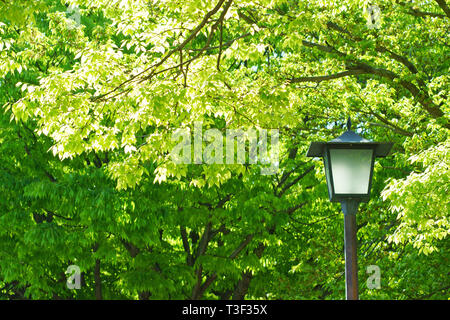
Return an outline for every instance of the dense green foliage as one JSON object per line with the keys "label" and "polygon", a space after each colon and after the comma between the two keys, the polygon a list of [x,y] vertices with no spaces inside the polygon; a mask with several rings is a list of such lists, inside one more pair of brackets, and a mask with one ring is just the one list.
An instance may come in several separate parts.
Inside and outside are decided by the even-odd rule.
{"label": "dense green foliage", "polygon": [[[450,9],[445,0],[396,1],[378,0],[382,18],[372,27],[365,0],[320,1],[292,0],[154,0],[46,0],[32,1],[0,0],[0,176],[0,298],[151,299],[340,299],[344,298],[343,218],[339,205],[328,201],[322,162],[305,157],[310,141],[325,141],[342,133],[349,114],[361,135],[372,140],[395,142],[391,155],[376,162],[371,201],[361,205],[357,216],[360,293],[361,299],[450,299],[449,128]],[[170,138],[177,128],[193,128],[194,121],[203,121],[203,128],[251,128],[278,129],[280,133],[280,164],[275,175],[261,175],[261,164],[174,164],[168,153],[178,143]],[[66,286],[66,267],[75,264],[82,270],[82,289],[70,291]],[[381,289],[367,289],[366,266],[379,265],[381,272]]]}

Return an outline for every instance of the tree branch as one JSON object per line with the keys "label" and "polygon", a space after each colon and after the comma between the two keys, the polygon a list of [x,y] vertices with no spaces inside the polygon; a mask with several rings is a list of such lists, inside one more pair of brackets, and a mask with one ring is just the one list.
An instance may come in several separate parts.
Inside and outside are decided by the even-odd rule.
{"label": "tree branch", "polygon": [[[217,277],[217,273],[215,272],[206,278],[205,282],[201,285],[197,285],[200,283],[197,283],[197,284],[193,291],[192,298],[193,299],[199,299],[204,293],[211,284],[215,281]],[[251,234],[246,237],[234,251],[230,254],[228,258],[231,260],[235,259],[244,248],[250,243],[254,236],[255,235]],[[202,272],[201,266],[200,269],[200,275],[198,272],[197,274],[198,280],[201,281],[201,270]]]}
{"label": "tree branch", "polygon": [[[400,80],[399,82],[401,86],[408,90],[427,112],[435,118],[442,117],[444,114],[440,108],[432,102],[426,91],[426,85],[421,79],[417,79],[418,83],[425,90],[421,90],[411,82],[404,80]],[[397,54],[381,45],[377,44],[375,50],[381,53],[388,52],[391,58],[406,66],[411,73],[417,74],[418,70],[406,57]],[[388,70],[374,68],[362,62],[357,62],[359,68],[368,72],[366,73],[375,74],[389,79],[392,81],[400,77],[396,74]],[[364,39],[352,35],[349,31],[332,22],[328,22],[327,27],[349,36],[352,41],[360,41]],[[333,52],[333,50],[328,47],[317,45],[315,47],[322,51]],[[449,127],[448,123],[445,127]]]}
{"label": "tree branch", "polygon": [[204,231],[202,235],[198,246],[196,252],[194,260],[198,259],[197,258],[205,253],[208,243],[210,239],[209,234],[211,230],[212,225],[210,221],[206,226]]}
{"label": "tree branch", "polygon": [[[293,78],[294,82],[319,81],[327,80],[353,75],[353,73],[362,74],[373,74],[388,79],[393,82],[397,80],[400,85],[412,94],[416,101],[434,118],[439,118],[444,116],[444,114],[438,106],[432,102],[426,91],[422,91],[413,83],[402,79],[395,73],[389,70],[373,67],[364,62],[347,59],[357,65],[351,70],[328,76],[309,77]],[[308,42],[303,40],[303,44],[309,47],[313,47],[325,52],[332,53],[336,53],[341,56],[346,57],[346,55],[332,47]],[[446,128],[450,128],[450,123],[443,124]]]}
{"label": "tree branch", "polygon": [[217,61],[217,70],[220,71],[220,63],[222,52],[223,34],[223,19],[220,23],[220,36],[219,47],[219,51]]}
{"label": "tree branch", "polygon": [[420,11],[420,10],[414,8],[410,8],[409,11],[406,12],[409,14],[418,17],[428,17],[441,18],[445,18],[446,16],[447,15],[437,13]]}
{"label": "tree branch", "polygon": [[186,262],[188,266],[193,266],[194,262],[193,258],[190,251],[190,248],[187,236],[186,228],[182,226],[180,226],[180,231],[182,239],[183,246],[187,256]]}
{"label": "tree branch", "polygon": [[[296,170],[297,170],[300,165],[299,163],[298,165],[291,170],[287,172],[284,173],[277,185],[276,188],[277,190],[282,184],[286,183],[285,182],[292,173]],[[294,160],[296,156],[298,151],[298,147],[295,147],[289,150],[288,160],[289,159]]]}
{"label": "tree branch", "polygon": [[[160,61],[152,65],[135,75],[131,77],[117,86],[113,89],[104,94],[97,96],[91,98],[92,101],[102,100],[122,87],[138,78],[142,75],[153,69],[154,70],[160,66],[170,57],[176,52],[181,50],[191,41],[195,38],[200,31],[207,23],[210,19],[222,6],[225,0],[220,0],[213,9],[206,14],[200,23],[183,42],[173,49],[168,52]],[[229,0],[225,6],[225,10],[224,11],[228,9],[231,4],[232,0]],[[150,74],[150,75],[143,78],[142,81],[152,77],[153,73]],[[212,37],[211,33],[208,38]],[[209,43],[206,44],[209,46]]]}
{"label": "tree branch", "polygon": [[446,16],[450,18],[450,9],[447,4],[446,1],[447,0],[435,0],[438,4],[441,9],[445,12]]}
{"label": "tree branch", "polygon": [[[100,264],[100,260],[96,258],[95,262],[94,271],[94,280],[95,294],[96,300],[101,300],[103,299],[102,294],[102,289],[101,276],[100,271],[101,273]],[[98,250],[99,246],[99,242],[95,243],[92,249],[94,253]]]}
{"label": "tree branch", "polygon": [[335,79],[341,78],[354,75],[364,74],[368,73],[365,71],[360,69],[356,69],[354,70],[349,70],[333,74],[320,76],[314,76],[296,77],[288,79],[288,83],[293,83],[312,82],[321,83],[319,82]]}
{"label": "tree branch", "polygon": [[[391,51],[385,47],[381,45],[377,44],[375,50],[381,53],[387,52],[389,53],[391,58],[401,63],[407,67],[414,74],[418,72],[415,66],[405,57],[397,54]],[[340,26],[333,22],[329,21],[327,24],[327,28],[334,30],[347,35],[350,39],[351,40],[357,42],[365,40],[361,38],[353,35],[346,29]]]}
{"label": "tree branch", "polygon": [[210,46],[201,48],[197,48],[189,49],[191,51],[206,51],[218,49],[223,49],[230,46],[231,45],[236,41],[242,38],[248,37],[252,33],[248,32],[244,34],[243,34],[220,45],[214,46]]}
{"label": "tree branch", "polygon": [[238,256],[241,251],[250,243],[254,236],[255,235],[251,234],[247,236],[233,252],[230,254],[229,259],[233,260],[234,259]]}
{"label": "tree branch", "polygon": [[97,259],[95,261],[94,273],[95,289],[95,294],[96,300],[101,300],[103,299],[102,294],[102,287],[100,271],[100,261],[101,260]]}
{"label": "tree branch", "polygon": [[236,285],[232,296],[232,300],[243,300],[248,290],[253,274],[248,271],[244,271],[246,272],[242,272],[242,274],[241,278]]}
{"label": "tree branch", "polygon": [[411,137],[414,135],[413,133],[405,130],[395,125],[388,121],[385,121],[385,119],[380,117],[378,114],[372,113],[370,114],[373,114],[378,119],[384,123],[385,124],[382,124],[370,122],[367,124],[374,126],[378,126],[386,128],[391,130],[394,131],[394,132],[404,136]]}
{"label": "tree branch", "polygon": [[302,173],[302,174],[286,185],[283,188],[277,196],[280,197],[291,187],[303,178],[316,167],[313,165],[309,167]]}
{"label": "tree branch", "polygon": [[[235,287],[234,292],[233,290],[232,300],[243,300],[248,291],[249,286],[251,281],[253,277],[253,273],[248,271],[242,273],[242,276]],[[259,243],[258,247],[254,250],[254,254],[260,259],[266,247],[263,243]]]}
{"label": "tree branch", "polygon": [[300,203],[286,210],[286,212],[290,215],[307,204],[307,202],[303,202],[301,203]]}
{"label": "tree branch", "polygon": [[304,46],[312,48],[315,48],[321,51],[329,53],[333,53],[343,57],[347,56],[346,55],[345,53],[339,51],[333,47],[327,45],[327,46],[311,42],[304,40],[302,40],[303,47]]}
{"label": "tree branch", "polygon": [[129,253],[132,258],[136,257],[137,255],[140,251],[140,249],[138,248],[133,244],[123,239],[120,240]]}

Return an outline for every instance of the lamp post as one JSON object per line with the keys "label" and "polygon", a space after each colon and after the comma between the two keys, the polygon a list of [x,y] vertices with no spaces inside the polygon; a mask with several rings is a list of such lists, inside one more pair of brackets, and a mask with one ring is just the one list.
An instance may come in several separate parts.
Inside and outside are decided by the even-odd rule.
{"label": "lamp post", "polygon": [[358,208],[360,202],[368,202],[370,197],[370,193],[374,163],[375,157],[383,157],[387,156],[392,147],[393,143],[386,143],[374,142],[363,138],[351,130],[351,121],[349,116],[347,123],[347,131],[340,136],[328,142],[312,142],[307,153],[307,157],[322,157],[324,162],[325,171],[329,197],[331,202],[340,202],[344,217],[345,270],[346,288],[346,300],[358,300],[357,260],[356,227],[356,215]]}

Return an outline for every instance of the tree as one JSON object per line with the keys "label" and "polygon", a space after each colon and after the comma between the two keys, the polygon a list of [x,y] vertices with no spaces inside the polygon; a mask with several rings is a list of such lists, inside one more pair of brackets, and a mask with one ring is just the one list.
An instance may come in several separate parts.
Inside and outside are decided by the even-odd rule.
{"label": "tree", "polygon": [[[361,298],[448,298],[449,217],[448,212],[448,88],[449,54],[448,36],[449,8],[445,1],[407,3],[393,0],[377,1],[380,17],[371,16],[367,2],[354,0],[334,2],[282,1],[207,1],[191,0],[183,2],[82,0],[17,2],[0,0],[0,104],[4,106],[0,130],[1,153],[0,180],[0,295],[12,298],[67,298],[214,299],[277,298],[335,299],[344,297],[342,223],[339,207],[326,200],[326,184],[321,164],[304,156],[311,140],[327,140],[341,132],[348,114],[368,139],[395,141],[393,154],[375,166],[372,200],[361,208],[358,215],[360,279],[366,279],[365,266],[377,263],[382,271],[382,290],[369,290],[361,280]],[[192,131],[199,121],[205,129],[216,129],[224,136],[228,129],[277,129],[280,134],[279,162],[276,174],[261,175],[262,164],[240,164],[174,163],[170,153],[179,142],[172,137],[176,130]],[[82,289],[71,291],[66,288],[66,268],[75,263],[82,270]]]}

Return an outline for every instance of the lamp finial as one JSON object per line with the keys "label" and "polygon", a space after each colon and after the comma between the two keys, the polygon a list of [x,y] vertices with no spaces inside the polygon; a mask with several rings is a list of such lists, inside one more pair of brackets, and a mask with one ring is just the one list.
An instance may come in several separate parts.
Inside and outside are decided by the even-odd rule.
{"label": "lamp finial", "polygon": [[350,131],[351,129],[351,119],[349,115],[347,122],[347,130]]}

